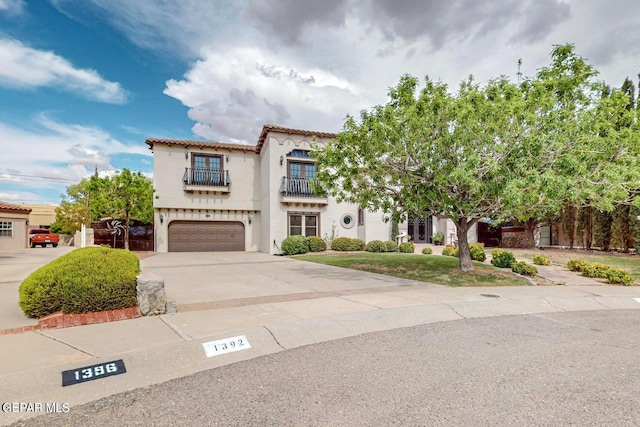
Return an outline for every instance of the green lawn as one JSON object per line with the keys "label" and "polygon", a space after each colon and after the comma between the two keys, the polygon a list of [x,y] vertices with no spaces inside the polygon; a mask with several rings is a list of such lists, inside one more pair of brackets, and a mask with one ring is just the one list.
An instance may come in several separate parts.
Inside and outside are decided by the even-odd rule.
{"label": "green lawn", "polygon": [[525,280],[513,275],[507,270],[499,269],[489,265],[474,262],[475,270],[471,273],[464,273],[458,270],[458,258],[435,255],[418,255],[394,253],[376,253],[358,252],[354,253],[308,254],[291,257],[295,259],[348,268],[408,279],[456,287],[499,286],[521,286],[530,284]]}

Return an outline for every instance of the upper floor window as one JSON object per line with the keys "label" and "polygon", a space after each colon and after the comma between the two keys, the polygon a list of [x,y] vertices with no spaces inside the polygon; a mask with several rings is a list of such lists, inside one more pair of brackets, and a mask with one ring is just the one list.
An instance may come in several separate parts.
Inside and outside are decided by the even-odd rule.
{"label": "upper floor window", "polygon": [[223,159],[222,155],[213,155],[193,154],[192,159],[192,183],[195,184],[222,185],[223,179]]}
{"label": "upper floor window", "polygon": [[311,158],[310,151],[307,150],[295,149],[286,155],[289,157]]}
{"label": "upper floor window", "polygon": [[0,221],[0,237],[12,237],[13,233],[13,222],[9,221]]}
{"label": "upper floor window", "polygon": [[294,178],[303,178],[316,179],[316,165],[313,163],[289,162],[289,177]]}

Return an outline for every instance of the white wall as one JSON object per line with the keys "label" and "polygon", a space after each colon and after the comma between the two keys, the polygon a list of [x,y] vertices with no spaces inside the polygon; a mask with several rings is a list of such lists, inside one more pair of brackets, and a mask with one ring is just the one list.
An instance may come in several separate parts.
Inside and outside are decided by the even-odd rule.
{"label": "white wall", "polygon": [[0,221],[12,222],[12,237],[4,236],[0,236],[0,250],[10,250],[27,248],[28,244],[28,235],[27,226],[28,214],[16,213],[0,213]]}

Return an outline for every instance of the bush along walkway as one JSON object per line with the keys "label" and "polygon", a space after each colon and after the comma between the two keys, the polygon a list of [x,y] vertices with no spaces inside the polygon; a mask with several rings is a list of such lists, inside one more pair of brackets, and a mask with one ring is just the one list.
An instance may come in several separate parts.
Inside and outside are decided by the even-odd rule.
{"label": "bush along walkway", "polygon": [[[566,267],[555,265],[537,265],[536,263],[535,267],[538,271],[537,275],[532,278],[528,278],[531,283],[532,279],[538,285],[556,285],[579,286],[602,286],[608,284],[604,281],[582,276],[578,273],[572,272]],[[446,246],[436,245],[418,244],[416,247],[416,253],[419,255],[423,248],[427,247],[431,249],[434,254],[441,255]],[[524,261],[529,264],[532,264],[530,259],[523,258],[519,257],[520,250],[516,250],[505,248],[504,251],[513,251],[515,261]],[[491,264],[493,248],[485,248],[487,258],[483,263]],[[531,250],[526,251],[531,253]]]}

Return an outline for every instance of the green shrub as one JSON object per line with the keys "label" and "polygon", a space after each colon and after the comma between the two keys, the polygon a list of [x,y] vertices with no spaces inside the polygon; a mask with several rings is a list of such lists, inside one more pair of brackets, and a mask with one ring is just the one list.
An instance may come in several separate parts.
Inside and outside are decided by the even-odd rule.
{"label": "green shrub", "polygon": [[520,274],[526,276],[534,276],[538,273],[537,268],[524,262],[517,262],[512,265],[512,271],[518,274]]}
{"label": "green shrub", "polygon": [[286,238],[282,241],[281,248],[283,254],[288,255],[303,254],[309,252],[309,242],[305,236],[299,235],[294,235]]}
{"label": "green shrub", "polygon": [[567,267],[572,271],[581,272],[583,267],[588,264],[589,264],[586,260],[582,259],[572,259],[567,263]]}
{"label": "green shrub", "polygon": [[373,240],[366,244],[366,250],[369,252],[375,252],[377,253],[382,252],[386,252],[386,248],[385,243],[379,240]]}
{"label": "green shrub", "polygon": [[550,259],[548,256],[541,254],[535,254],[533,258],[533,263],[538,265],[542,265],[545,266],[550,265]]}
{"label": "green shrub", "polygon": [[502,268],[512,268],[516,262],[515,257],[513,253],[499,248],[497,248],[492,251],[492,257],[491,264],[497,267]]}
{"label": "green shrub", "polygon": [[473,260],[482,262],[486,260],[486,256],[483,243],[470,243],[469,248],[472,261]]}
{"label": "green shrub", "polygon": [[452,246],[447,246],[443,248],[442,253],[443,256],[448,256],[457,257],[458,255],[458,249]]}
{"label": "green shrub", "polygon": [[587,263],[582,266],[581,272],[584,277],[600,278],[606,278],[607,273],[610,267],[604,264],[598,263]]}
{"label": "green shrub", "polygon": [[321,238],[316,236],[310,236],[306,239],[308,240],[309,250],[312,252],[320,252],[325,251],[327,246],[325,241]]}
{"label": "green shrub", "polygon": [[445,237],[443,233],[441,232],[437,232],[432,236],[432,240],[433,244],[438,245],[442,245],[444,242]]}
{"label": "green shrub", "polygon": [[398,250],[398,246],[396,242],[391,240],[383,242],[385,246],[385,252],[397,252]]}
{"label": "green shrub", "polygon": [[331,249],[337,251],[348,251],[349,249],[349,243],[351,239],[346,237],[336,237],[331,243]]}
{"label": "green shrub", "polygon": [[363,251],[366,249],[366,245],[364,241],[360,239],[355,238],[350,240],[348,243],[348,251]]}
{"label": "green shrub", "polygon": [[431,255],[433,252],[431,248],[430,247],[426,247],[422,249],[422,254],[429,255]]}
{"label": "green shrub", "polygon": [[413,243],[409,242],[404,242],[399,245],[399,252],[404,253],[414,253],[415,251],[415,247]]}
{"label": "green shrub", "polygon": [[19,305],[27,316],[37,318],[61,311],[67,314],[75,314],[119,309],[137,306],[136,287],[136,277],[140,272],[138,259],[132,252],[104,247],[89,247],[72,251],[36,270],[21,283],[19,290],[20,298]]}
{"label": "green shrub", "polygon": [[630,274],[625,271],[618,269],[610,268],[606,273],[606,278],[609,284],[623,285],[628,286],[634,283],[634,278]]}

